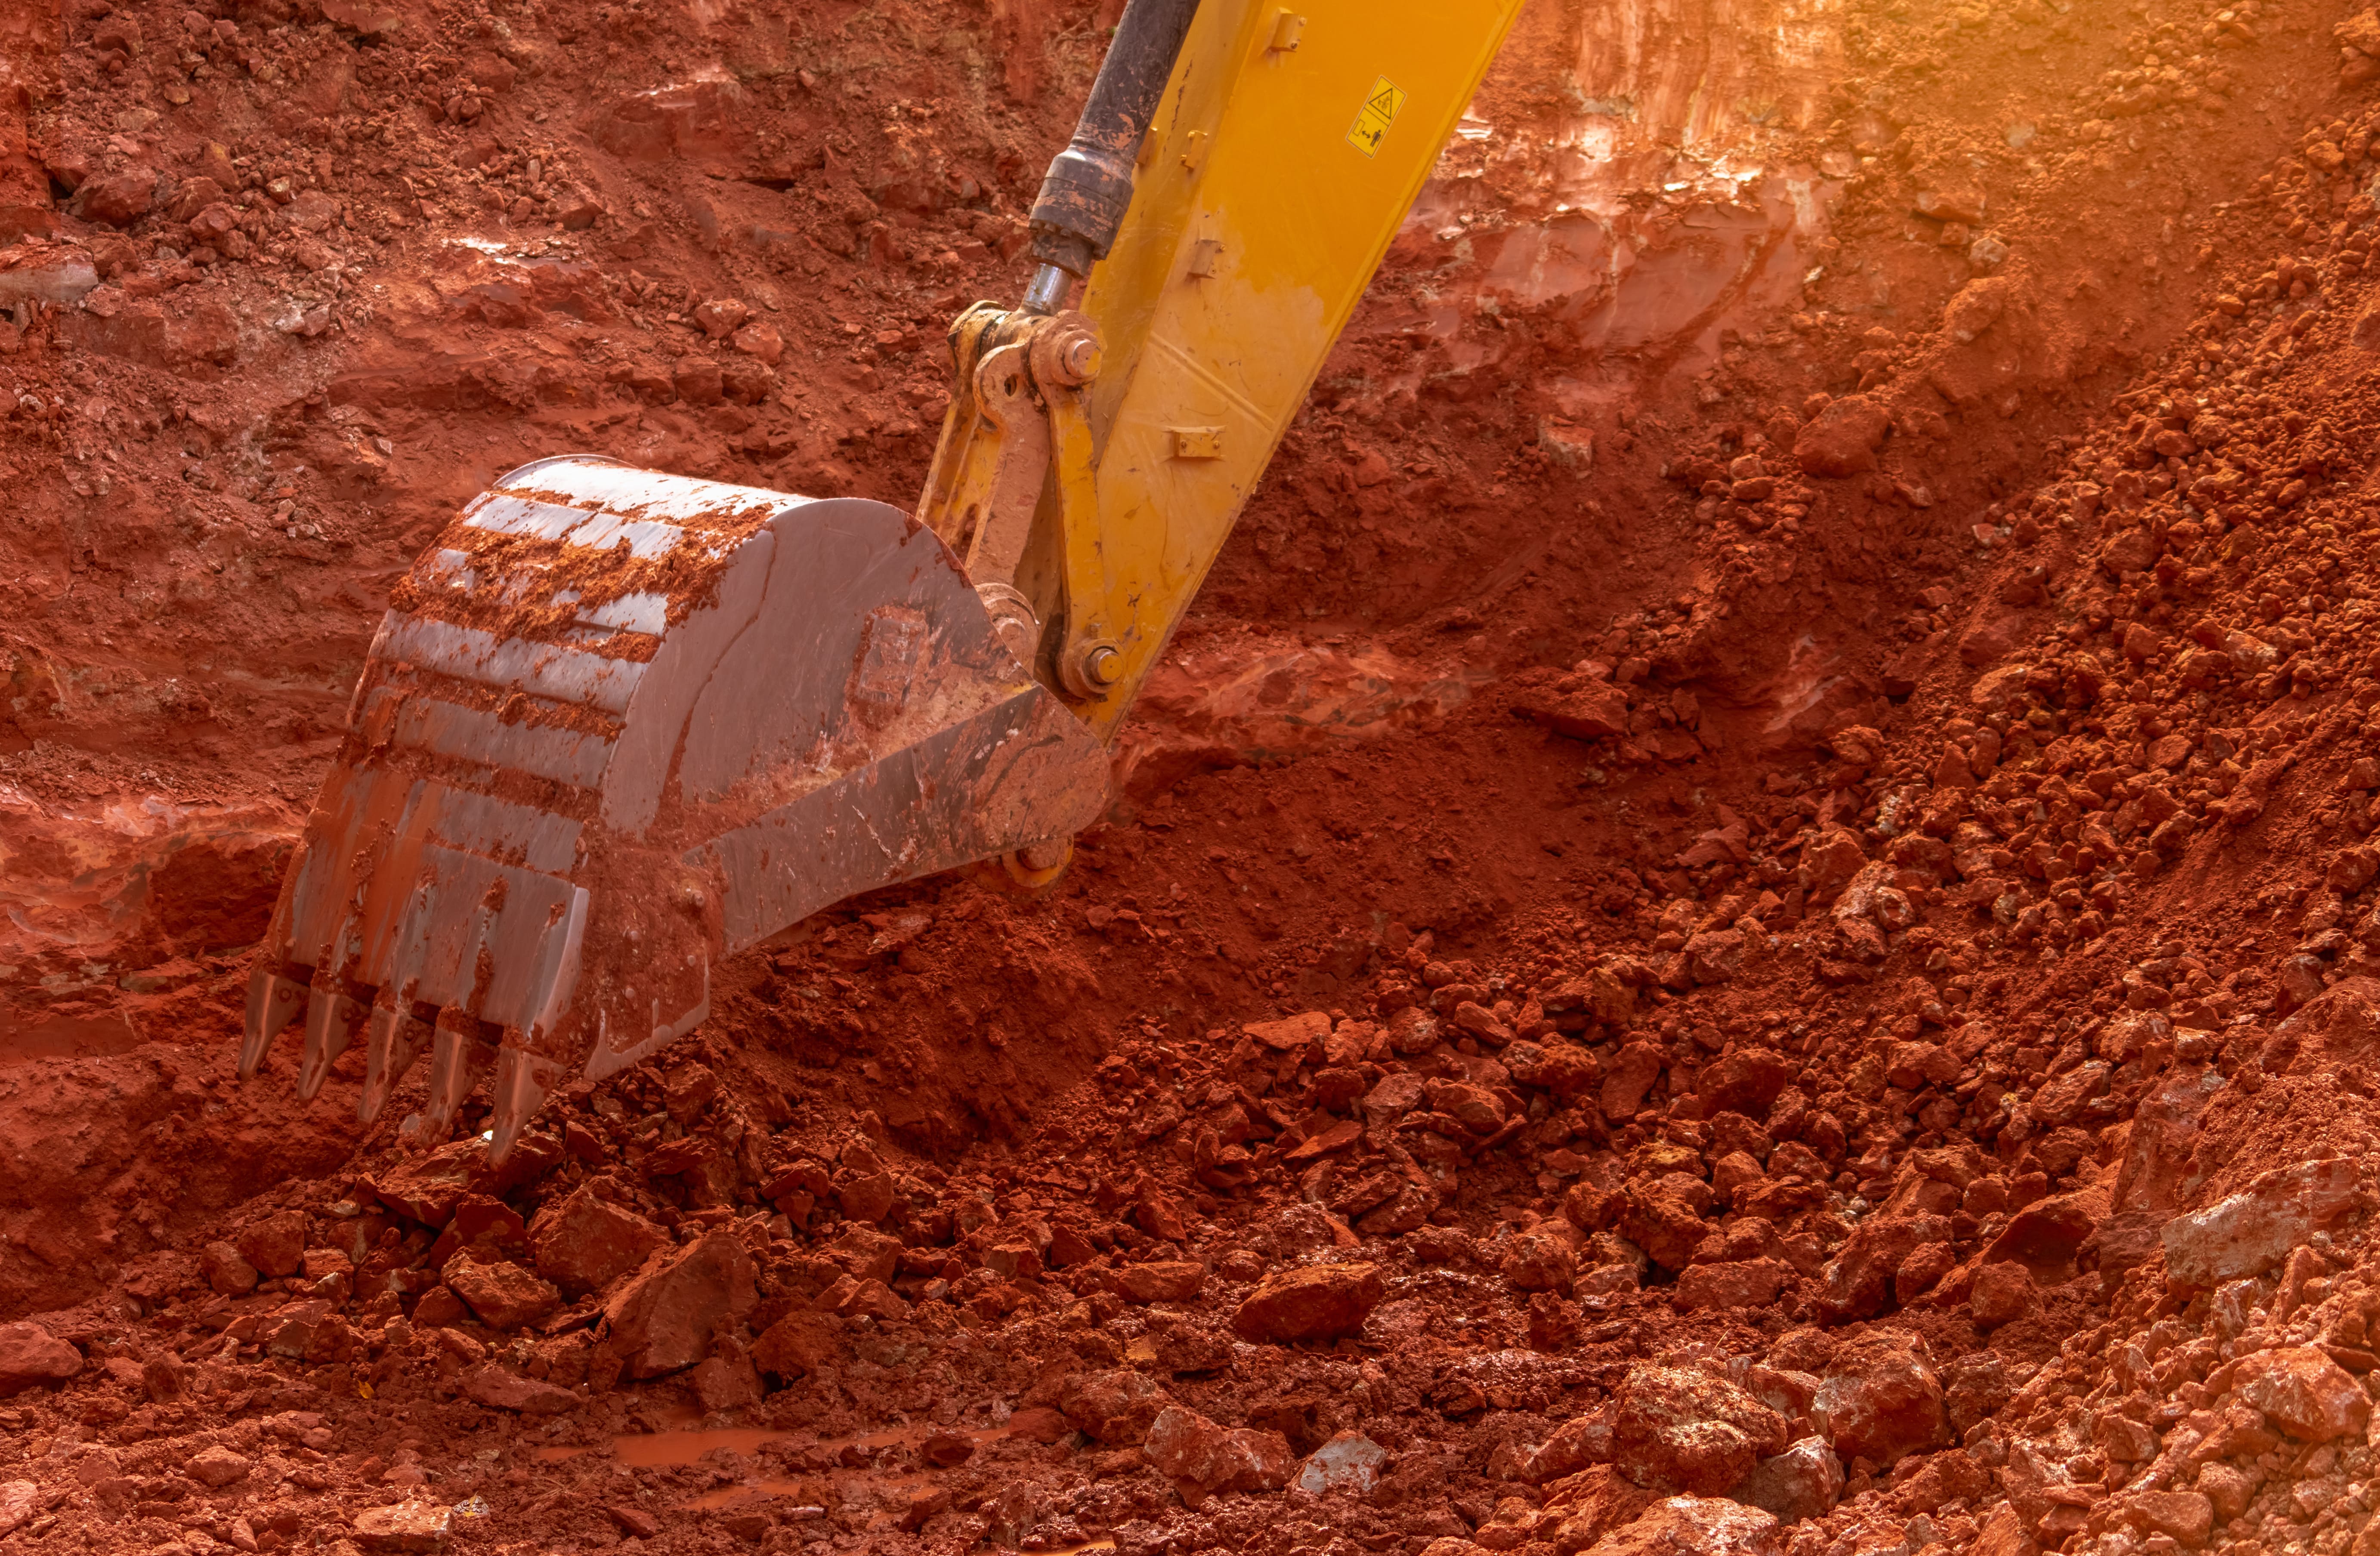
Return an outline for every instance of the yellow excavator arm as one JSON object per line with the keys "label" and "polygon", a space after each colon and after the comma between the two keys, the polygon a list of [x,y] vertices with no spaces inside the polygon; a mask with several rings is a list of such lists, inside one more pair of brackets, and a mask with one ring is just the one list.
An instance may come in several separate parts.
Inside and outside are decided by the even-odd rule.
{"label": "yellow excavator arm", "polygon": [[[1201,583],[1490,63],[1518,8],[1515,0],[1318,0],[1293,7],[1241,0],[1208,0],[1196,7],[1135,158],[1128,208],[1087,276],[1078,312],[1053,311],[1067,264],[1084,254],[1048,241],[1050,190],[1037,210],[1038,297],[1014,312],[978,304],[953,326],[954,395],[918,510],[983,586],[1006,586],[1042,677],[1110,741]],[[1130,52],[1155,46],[1133,23],[1162,26],[1162,6],[1135,0],[1101,79],[1125,74]],[[1099,137],[1099,91],[1075,143]]]}
{"label": "yellow excavator arm", "polygon": [[297,1089],[311,1099],[355,1040],[365,1048],[358,1116],[378,1117],[425,1055],[429,1071],[410,1132],[437,1140],[484,1079],[500,1161],[553,1087],[631,1065],[706,1020],[716,964],[854,893],[995,857],[1029,883],[1050,879],[1109,800],[1108,745],[1194,595],[1512,20],[1518,0],[1313,0],[1297,10],[1241,0],[1131,0],[1073,140],[1054,161],[1032,215],[1036,273],[1019,309],[977,304],[952,329],[956,390],[915,521],[880,503],[791,496],[566,455],[521,467],[468,504],[397,587],[358,683],[341,749],[310,813],[250,981],[239,1072],[254,1076],[280,1033],[303,1015]]}

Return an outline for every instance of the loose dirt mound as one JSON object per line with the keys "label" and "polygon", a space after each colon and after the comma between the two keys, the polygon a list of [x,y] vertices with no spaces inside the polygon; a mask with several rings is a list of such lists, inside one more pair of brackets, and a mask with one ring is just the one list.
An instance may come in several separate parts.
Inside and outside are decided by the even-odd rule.
{"label": "loose dirt mound", "polygon": [[784,489],[910,499],[945,396],[940,331],[966,300],[1014,291],[1024,207],[1096,63],[1112,6],[127,5],[13,22],[0,115],[0,466],[13,494],[0,548],[0,1548],[964,1550],[1860,1552],[2364,1550],[2379,1274],[2367,1255],[2380,1017],[2369,368],[2378,21],[2334,5],[1529,10],[1147,699],[1114,812],[1045,899],[947,879],[845,905],[735,965],[698,1035],[613,1083],[572,1088],[500,1174],[475,1137],[409,1155],[351,1118],[357,1056],[301,1111],[282,1057],[257,1086],[229,1080],[247,960],[390,582],[457,504],[500,470],[563,446]]}

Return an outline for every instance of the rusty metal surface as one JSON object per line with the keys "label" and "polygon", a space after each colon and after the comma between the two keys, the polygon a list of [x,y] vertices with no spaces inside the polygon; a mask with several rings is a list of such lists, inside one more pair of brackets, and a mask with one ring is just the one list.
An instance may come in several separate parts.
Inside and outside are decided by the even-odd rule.
{"label": "rusty metal surface", "polygon": [[302,1025],[298,1088],[310,1098],[351,1041],[367,1047],[362,1113],[371,1118],[424,1054],[431,1061],[425,1124],[442,1137],[470,1087],[491,1070],[500,1155],[552,1086],[631,1064],[705,1018],[715,963],[844,896],[1075,833],[1104,808],[1108,771],[1099,741],[1003,648],[983,603],[934,533],[887,505],[852,498],[817,501],[569,456],[524,466],[468,505],[399,587],[356,691],[346,741],[309,821],[252,981],[241,1074],[253,1075],[279,1032]]}

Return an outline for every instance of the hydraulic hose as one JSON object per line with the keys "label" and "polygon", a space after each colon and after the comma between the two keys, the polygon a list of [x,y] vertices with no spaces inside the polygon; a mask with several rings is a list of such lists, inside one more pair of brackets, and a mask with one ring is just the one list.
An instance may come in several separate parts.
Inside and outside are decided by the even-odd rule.
{"label": "hydraulic hose", "polygon": [[1069,144],[1052,160],[1030,217],[1033,255],[1040,266],[1028,294],[1027,308],[1047,311],[1063,295],[1064,277],[1086,278],[1092,264],[1107,256],[1131,200],[1134,164],[1196,9],[1196,0],[1129,0]]}

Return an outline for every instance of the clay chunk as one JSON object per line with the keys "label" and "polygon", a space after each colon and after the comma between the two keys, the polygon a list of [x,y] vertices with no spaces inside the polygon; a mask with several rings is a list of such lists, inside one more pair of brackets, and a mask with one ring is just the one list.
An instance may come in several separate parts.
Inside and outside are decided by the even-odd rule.
{"label": "clay chunk", "polygon": [[1234,1313],[1233,1327],[1244,1338],[1259,1343],[1292,1343],[1302,1341],[1333,1339],[1357,1331],[1382,1298],[1383,1285],[1378,1268],[1366,1263],[1349,1263],[1277,1271],[1266,1278]]}

